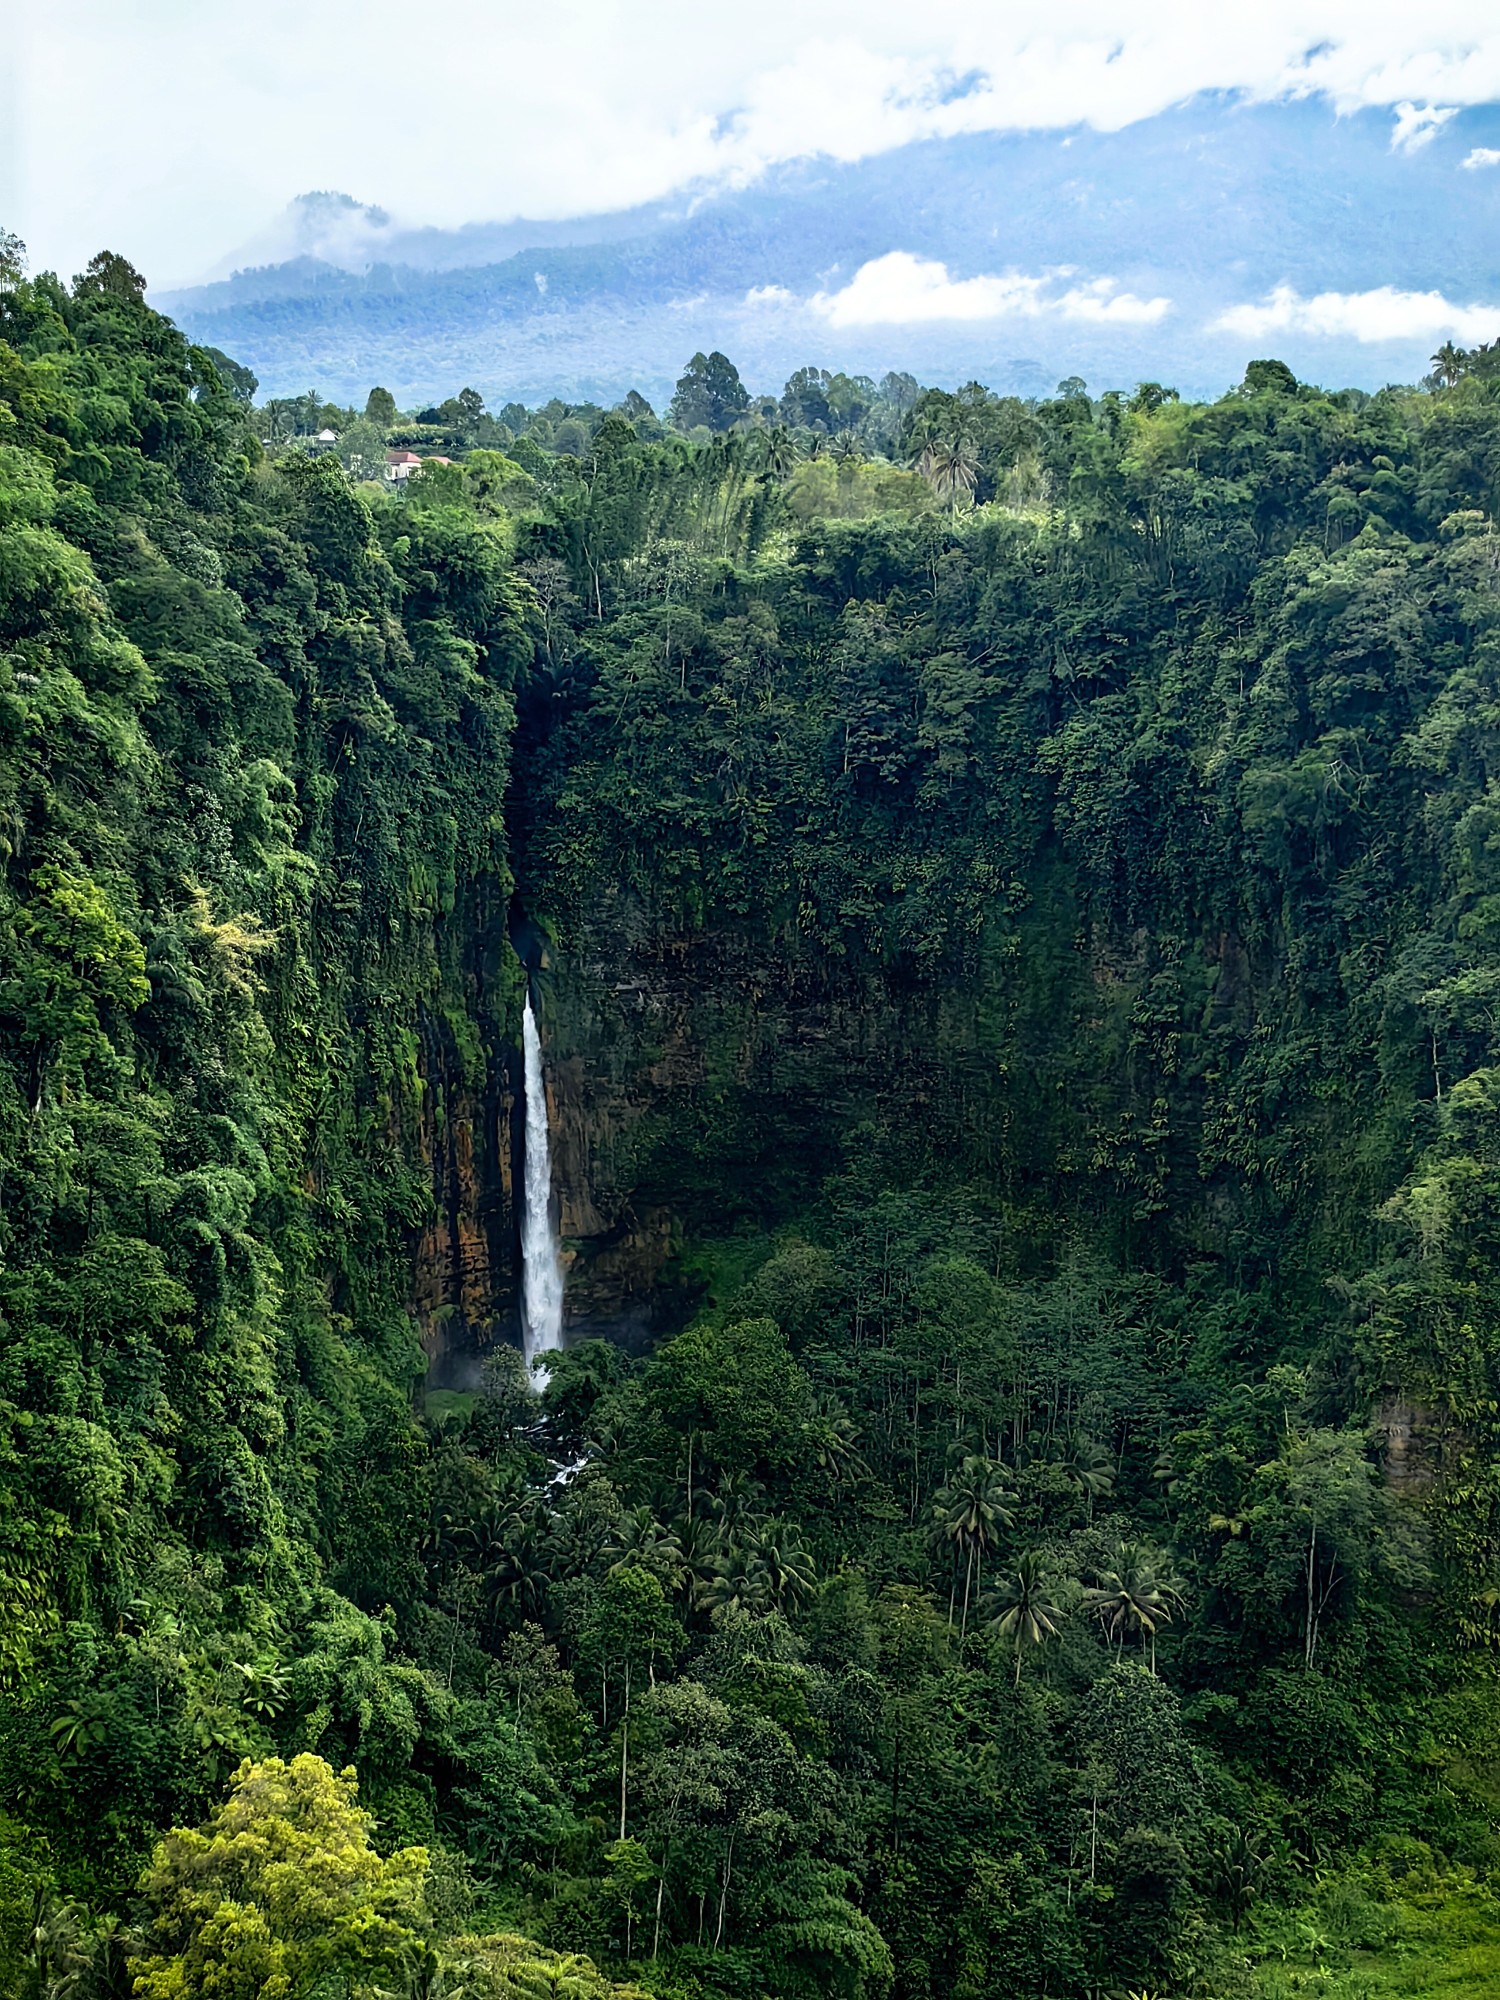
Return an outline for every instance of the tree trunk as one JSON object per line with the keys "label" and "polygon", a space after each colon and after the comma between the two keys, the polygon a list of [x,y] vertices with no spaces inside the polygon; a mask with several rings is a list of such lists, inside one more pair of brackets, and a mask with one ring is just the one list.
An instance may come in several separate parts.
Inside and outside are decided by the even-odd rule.
{"label": "tree trunk", "polygon": [[628,1755],[628,1729],[630,1674],[630,1666],[627,1658],[625,1669],[625,1681],[624,1704],[622,1719],[622,1744],[621,1753],[619,1838],[622,1842],[626,1837],[626,1810]]}
{"label": "tree trunk", "polygon": [[715,1952],[719,1949],[724,1927],[728,1888],[730,1879],[735,1830],[731,1829],[728,1851],[725,1860],[721,1883],[721,1890],[714,1943]]}

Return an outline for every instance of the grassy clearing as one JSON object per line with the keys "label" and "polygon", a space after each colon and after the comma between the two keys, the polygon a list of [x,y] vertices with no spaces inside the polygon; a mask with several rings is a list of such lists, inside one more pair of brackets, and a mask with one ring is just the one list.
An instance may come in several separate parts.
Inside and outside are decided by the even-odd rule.
{"label": "grassy clearing", "polygon": [[1462,1880],[1404,1896],[1400,1902],[1377,1902],[1349,1884],[1334,1885],[1316,1905],[1299,1914],[1275,1945],[1276,1957],[1264,1957],[1254,1969],[1254,1988],[1259,2000],[1409,2000],[1496,2000],[1500,1993],[1500,1903],[1476,1882]]}

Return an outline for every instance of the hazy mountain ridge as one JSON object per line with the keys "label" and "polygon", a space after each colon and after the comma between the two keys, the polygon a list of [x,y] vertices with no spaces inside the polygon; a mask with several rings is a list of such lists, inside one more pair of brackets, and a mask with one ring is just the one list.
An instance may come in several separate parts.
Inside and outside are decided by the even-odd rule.
{"label": "hazy mountain ridge", "polygon": [[[1044,372],[1091,372],[1100,381],[1170,373],[1189,391],[1222,385],[1244,363],[1245,339],[1205,330],[1218,315],[1288,284],[1301,294],[1394,287],[1470,305],[1500,297],[1493,247],[1500,218],[1500,171],[1463,172],[1464,157],[1500,132],[1500,113],[1466,111],[1418,151],[1395,151],[1388,117],[1374,112],[1338,120],[1319,102],[1266,106],[1202,100],[1119,132],[992,134],[920,143],[849,166],[814,159],[776,170],[749,188],[686,195],[615,215],[471,225],[459,230],[406,229],[344,197],[314,196],[293,220],[302,241],[322,248],[157,299],[193,336],[243,356],[271,390],[356,395],[377,375],[405,397],[450,392],[460,374],[488,391],[521,394],[665,387],[682,350],[722,345],[765,387],[808,358],[851,367],[890,361],[935,373],[995,377],[998,356],[1020,349],[1048,356]],[[1132,326],[1081,323],[1056,315],[831,326],[816,301],[848,284],[860,267],[897,249],[944,262],[954,278],[1065,270],[1172,306],[1160,321]],[[1306,335],[1272,343],[1319,377],[1366,384],[1421,373],[1433,343],[1424,335],[1398,344]]]}

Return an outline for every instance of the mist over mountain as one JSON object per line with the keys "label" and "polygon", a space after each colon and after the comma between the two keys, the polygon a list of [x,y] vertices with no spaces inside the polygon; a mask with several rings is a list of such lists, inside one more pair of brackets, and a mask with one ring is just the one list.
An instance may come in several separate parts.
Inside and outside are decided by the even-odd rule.
{"label": "mist over mountain", "polygon": [[1500,113],[1489,107],[1404,122],[1374,111],[1337,119],[1322,100],[1258,105],[1212,96],[1116,132],[990,133],[912,144],[850,166],[810,159],[775,169],[749,187],[700,190],[614,214],[436,229],[410,226],[345,194],[306,195],[215,282],[156,297],[193,337],[243,357],[269,392],[355,397],[378,378],[406,401],[450,392],[461,378],[494,396],[666,394],[680,359],[697,348],[724,348],[756,387],[775,388],[795,365],[911,369],[928,378],[1034,391],[1074,372],[1100,387],[1160,376],[1195,394],[1220,389],[1265,350],[1318,379],[1368,387],[1424,374],[1433,347],[1450,334],[1474,340],[1500,333],[1500,280],[1494,250],[1500,218]]}

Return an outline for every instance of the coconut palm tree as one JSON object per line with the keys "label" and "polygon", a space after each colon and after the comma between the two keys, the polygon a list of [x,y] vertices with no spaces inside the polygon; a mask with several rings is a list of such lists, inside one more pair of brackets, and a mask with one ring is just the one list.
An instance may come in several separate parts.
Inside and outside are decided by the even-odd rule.
{"label": "coconut palm tree", "polygon": [[721,1551],[721,1541],[713,1523],[700,1518],[679,1523],[676,1535],[681,1561],[679,1588],[684,1588],[696,1601],[714,1575]]}
{"label": "coconut palm tree", "polygon": [[816,1427],[810,1438],[814,1459],[820,1471],[836,1484],[857,1478],[869,1471],[859,1450],[859,1429],[846,1408],[835,1395],[827,1394],[816,1399]]}
{"label": "coconut palm tree", "polygon": [[514,1506],[504,1514],[491,1543],[482,1571],[486,1596],[494,1607],[507,1606],[525,1616],[538,1611],[551,1579],[551,1561],[546,1542],[546,1525],[544,1513],[535,1507]]}
{"label": "coconut palm tree", "polygon": [[747,1532],[757,1522],[765,1495],[761,1484],[748,1474],[727,1473],[723,1476],[707,1501],[707,1517],[721,1548]]}
{"label": "coconut palm tree", "polygon": [[92,1930],[82,1927],[76,1906],[39,1894],[30,1938],[32,1978],[23,1990],[41,2000],[129,2000],[135,1989],[130,1957],[141,1950],[141,1937],[108,1915]]}
{"label": "coconut palm tree", "polygon": [[1063,1463],[1067,1477],[1087,1503],[1088,1517],[1091,1521],[1095,1501],[1107,1498],[1113,1490],[1115,1477],[1113,1461],[1108,1451],[1092,1440],[1079,1435],[1070,1440]]}
{"label": "coconut palm tree", "polygon": [[609,1564],[609,1573],[613,1574],[626,1567],[640,1567],[656,1575],[668,1590],[676,1590],[683,1567],[682,1546],[675,1532],[660,1522],[648,1506],[641,1505],[622,1514],[602,1552]]}
{"label": "coconut palm tree", "polygon": [[1456,347],[1452,341],[1446,341],[1432,357],[1433,372],[1441,386],[1452,386],[1460,380],[1465,371],[1469,357],[1466,352]]}
{"label": "coconut palm tree", "polygon": [[416,1948],[403,1969],[400,1986],[375,1988],[379,2000],[467,2000],[476,1990],[469,1982],[467,1966],[445,1961],[431,1945],[425,1942]]}
{"label": "coconut palm tree", "polygon": [[1061,1595],[1058,1579],[1050,1572],[1040,1551],[1024,1551],[1017,1559],[1014,1570],[999,1583],[994,1598],[999,1614],[992,1623],[996,1634],[1013,1645],[1015,1653],[1015,1681],[1019,1683],[1023,1653],[1027,1646],[1036,1647],[1059,1635],[1065,1613],[1059,1600]]}
{"label": "coconut palm tree", "polygon": [[802,455],[798,442],[789,428],[783,424],[777,424],[762,433],[759,442],[760,469],[771,479],[779,481],[788,477]]}
{"label": "coconut palm tree", "polygon": [[[1011,1495],[1004,1484],[1002,1468],[980,1455],[965,1456],[956,1473],[937,1495],[933,1504],[933,1521],[940,1537],[965,1558],[961,1643],[965,1633],[977,1562],[981,1579],[984,1553],[997,1542],[999,1532],[1012,1526]],[[950,1592],[950,1627],[952,1612],[952,1596]]]}
{"label": "coconut palm tree", "polygon": [[769,1573],[754,1547],[737,1543],[726,1547],[716,1560],[713,1571],[699,1588],[697,1598],[700,1607],[712,1613],[732,1606],[754,1613],[763,1613],[771,1607],[771,1591]]}
{"label": "coconut palm tree", "polygon": [[963,436],[953,435],[946,438],[935,438],[926,443],[917,459],[917,468],[937,499],[956,513],[961,504],[971,501],[977,485],[980,468],[977,453],[971,441]]}
{"label": "coconut palm tree", "polygon": [[815,1566],[796,1528],[785,1521],[772,1520],[762,1528],[753,1540],[753,1556],[763,1572],[770,1603],[780,1611],[811,1595],[817,1583]]}
{"label": "coconut palm tree", "polygon": [[1085,1593],[1085,1603],[1112,1642],[1121,1649],[1127,1636],[1137,1636],[1154,1675],[1156,1668],[1156,1640],[1159,1629],[1184,1607],[1186,1584],[1167,1570],[1163,1556],[1142,1543],[1123,1543],[1114,1550],[1111,1567],[1098,1573],[1098,1582]]}
{"label": "coconut palm tree", "polygon": [[37,1889],[28,1940],[32,1990],[43,1993],[66,1992],[66,1982],[81,1970],[84,1941],[75,1907],[70,1903],[57,1899],[49,1890]]}

